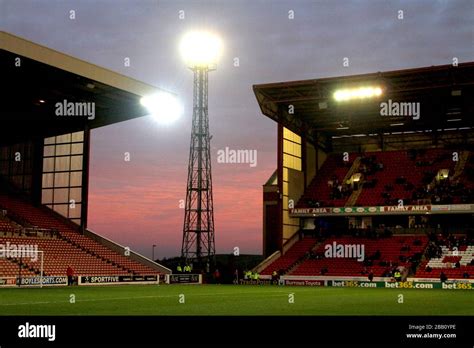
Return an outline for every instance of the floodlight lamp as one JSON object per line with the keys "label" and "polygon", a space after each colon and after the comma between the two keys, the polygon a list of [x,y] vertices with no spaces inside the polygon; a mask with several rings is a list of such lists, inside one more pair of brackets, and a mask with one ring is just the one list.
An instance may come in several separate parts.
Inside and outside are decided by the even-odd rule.
{"label": "floodlight lamp", "polygon": [[347,89],[340,89],[335,91],[333,95],[334,99],[339,102],[343,101],[347,101],[357,99],[364,99],[369,98],[378,97],[382,95],[382,89],[377,86],[373,87],[372,85],[368,87],[362,87]]}
{"label": "floodlight lamp", "polygon": [[149,112],[152,117],[159,123],[163,124],[167,124],[171,123],[175,121],[181,116],[183,112],[183,108],[181,104],[175,96],[169,93],[164,92],[160,92],[152,95],[145,96],[141,98],[140,102]]}
{"label": "floodlight lamp", "polygon": [[215,66],[222,50],[221,40],[214,34],[207,32],[190,32],[182,38],[180,46],[180,52],[187,65],[191,68],[208,68]]}

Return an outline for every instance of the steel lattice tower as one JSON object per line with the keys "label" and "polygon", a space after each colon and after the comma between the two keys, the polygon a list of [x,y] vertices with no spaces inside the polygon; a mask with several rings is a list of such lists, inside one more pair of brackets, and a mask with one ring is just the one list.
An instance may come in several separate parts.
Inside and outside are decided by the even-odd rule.
{"label": "steel lattice tower", "polygon": [[214,262],[215,250],[212,181],[211,167],[210,144],[208,109],[208,71],[215,70],[206,65],[205,67],[191,67],[194,74],[193,103],[193,114],[187,184],[187,189],[183,230],[182,255],[184,259],[197,262],[201,269],[205,266],[209,267]]}

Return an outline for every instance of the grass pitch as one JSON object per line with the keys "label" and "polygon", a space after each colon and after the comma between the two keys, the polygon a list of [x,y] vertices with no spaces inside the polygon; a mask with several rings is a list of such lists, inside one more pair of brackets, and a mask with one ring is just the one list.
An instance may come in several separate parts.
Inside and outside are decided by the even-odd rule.
{"label": "grass pitch", "polygon": [[[0,315],[181,315],[228,315],[232,316],[249,315],[469,315],[474,315],[474,294],[470,291],[464,290],[382,289],[340,288],[322,287],[206,285],[123,285],[113,286],[8,289],[0,289]],[[403,303],[399,303],[399,294],[403,294]],[[75,303],[70,303],[71,295],[75,295]],[[184,303],[180,303],[180,295],[184,295]],[[294,297],[294,303],[290,303],[291,293]]]}

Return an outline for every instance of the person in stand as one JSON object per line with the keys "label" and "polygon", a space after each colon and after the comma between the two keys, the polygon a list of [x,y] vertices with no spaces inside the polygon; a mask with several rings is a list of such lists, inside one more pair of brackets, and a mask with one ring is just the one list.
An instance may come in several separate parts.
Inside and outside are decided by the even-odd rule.
{"label": "person in stand", "polygon": [[397,268],[394,273],[394,277],[397,282],[400,282],[402,279],[401,273]]}
{"label": "person in stand", "polygon": [[445,282],[449,279],[448,278],[444,272],[441,272],[440,276],[440,280],[441,282]]}
{"label": "person in stand", "polygon": [[72,286],[74,281],[74,272],[73,268],[69,265],[68,265],[66,273],[67,273],[68,282],[68,286]]}
{"label": "person in stand", "polygon": [[272,273],[272,284],[277,284],[278,280],[278,274],[275,269]]}
{"label": "person in stand", "polygon": [[368,279],[371,283],[373,281],[374,275],[373,271],[371,270],[370,270],[368,275]]}
{"label": "person in stand", "polygon": [[218,284],[220,283],[220,273],[218,269],[216,269],[214,273],[214,275],[215,283]]}
{"label": "person in stand", "polygon": [[236,285],[238,285],[239,281],[239,270],[237,269],[236,268],[234,272],[234,276],[233,283]]}
{"label": "person in stand", "polygon": [[178,264],[177,268],[177,272],[180,273],[182,273],[183,270],[180,264]]}

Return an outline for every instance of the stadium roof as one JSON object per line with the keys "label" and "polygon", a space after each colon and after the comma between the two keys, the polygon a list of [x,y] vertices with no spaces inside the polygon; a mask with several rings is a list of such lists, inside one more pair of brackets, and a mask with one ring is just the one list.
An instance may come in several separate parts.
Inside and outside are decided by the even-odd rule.
{"label": "stadium roof", "polygon": [[[384,134],[396,131],[398,132],[453,129],[470,130],[474,125],[474,62],[467,62],[457,66],[447,65],[328,78],[254,85],[253,89],[263,114],[300,134],[305,134],[312,139],[318,136],[329,137],[359,134]],[[353,101],[337,102],[333,95],[336,90],[367,86],[380,86],[384,93],[378,98]],[[420,102],[420,116],[418,120],[405,116],[381,116],[381,103],[389,101],[404,103]],[[290,114],[292,104],[295,113]]]}
{"label": "stadium roof", "polygon": [[[146,115],[147,111],[139,103],[141,96],[155,93],[160,90],[155,87],[37,44],[5,32],[0,32],[0,60],[2,68],[2,100],[0,138],[1,143],[15,142],[33,136],[48,136],[67,133],[83,129],[86,122],[91,129]],[[64,101],[73,102],[95,102],[95,118],[89,120],[85,117],[56,117],[55,112],[55,103]]]}

